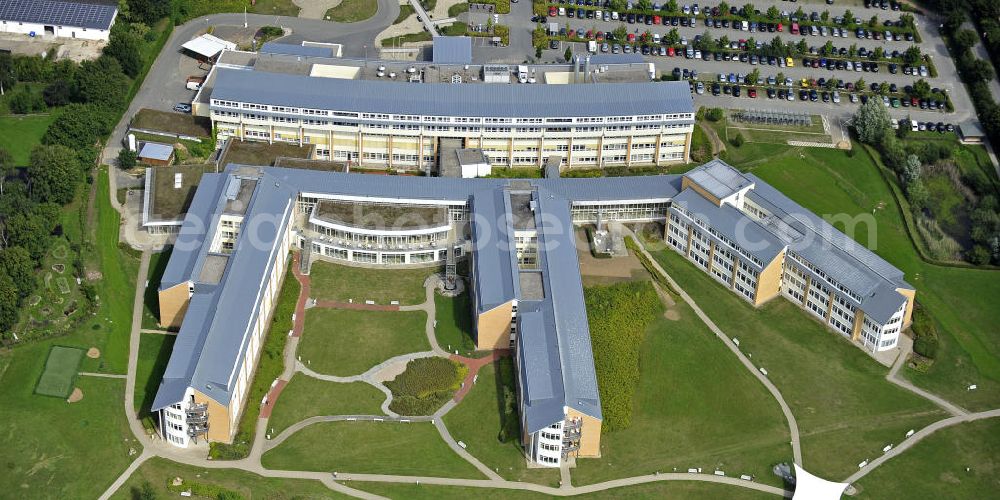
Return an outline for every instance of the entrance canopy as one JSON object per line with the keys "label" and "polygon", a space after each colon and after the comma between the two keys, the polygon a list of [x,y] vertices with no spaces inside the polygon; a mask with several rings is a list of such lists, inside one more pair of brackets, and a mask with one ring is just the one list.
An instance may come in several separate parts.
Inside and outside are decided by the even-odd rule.
{"label": "entrance canopy", "polygon": [[235,50],[237,47],[235,43],[224,40],[209,34],[204,34],[183,44],[182,48],[208,59],[214,59],[223,49],[230,50]]}
{"label": "entrance canopy", "polygon": [[796,480],[796,485],[792,500],[839,500],[844,491],[850,484],[845,483],[839,483],[826,480],[811,474],[797,464],[794,464]]}

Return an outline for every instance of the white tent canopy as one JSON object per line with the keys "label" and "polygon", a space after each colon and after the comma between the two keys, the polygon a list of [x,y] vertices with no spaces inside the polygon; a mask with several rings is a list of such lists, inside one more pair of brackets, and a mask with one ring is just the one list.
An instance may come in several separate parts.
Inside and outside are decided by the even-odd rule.
{"label": "white tent canopy", "polygon": [[796,480],[796,485],[792,500],[840,500],[844,490],[850,485],[847,483],[839,483],[826,480],[811,474],[797,464],[794,464]]}
{"label": "white tent canopy", "polygon": [[209,34],[204,34],[185,43],[181,47],[185,49],[207,58],[213,58],[219,54],[223,49],[230,50],[235,50],[237,47],[235,43],[224,40]]}

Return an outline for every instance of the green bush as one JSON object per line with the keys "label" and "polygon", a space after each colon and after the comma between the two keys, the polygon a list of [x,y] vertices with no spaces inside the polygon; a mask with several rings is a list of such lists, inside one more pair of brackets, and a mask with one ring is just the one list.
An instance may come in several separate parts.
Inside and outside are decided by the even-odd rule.
{"label": "green bush", "polygon": [[385,383],[386,387],[393,393],[393,400],[390,405],[390,410],[401,415],[429,415],[442,406],[460,387],[468,371],[467,367],[450,359],[437,357],[415,359],[409,362],[404,372],[391,381]]}
{"label": "green bush", "polygon": [[241,500],[246,497],[237,492],[217,485],[201,483],[197,482],[185,481],[180,485],[176,486],[172,484],[171,480],[168,480],[167,489],[172,492],[179,493],[190,490],[193,497],[209,498],[217,500]]}
{"label": "green bush", "polygon": [[737,148],[742,146],[745,142],[744,138],[741,133],[738,133],[730,139],[730,143]]}
{"label": "green bush", "polygon": [[647,327],[663,310],[657,293],[650,282],[627,282],[613,285],[587,288],[585,294],[588,319],[590,326],[595,365],[603,415],[602,432],[611,432],[627,428],[631,425],[634,394],[639,381],[640,350]]}
{"label": "green bush", "polygon": [[915,337],[913,349],[918,354],[927,358],[933,359],[936,355],[939,344],[937,328],[933,318],[923,307],[917,304],[913,312],[912,331]]}
{"label": "green bush", "polygon": [[724,117],[724,110],[720,108],[710,108],[706,113],[706,118],[711,121],[716,122],[721,121]]}

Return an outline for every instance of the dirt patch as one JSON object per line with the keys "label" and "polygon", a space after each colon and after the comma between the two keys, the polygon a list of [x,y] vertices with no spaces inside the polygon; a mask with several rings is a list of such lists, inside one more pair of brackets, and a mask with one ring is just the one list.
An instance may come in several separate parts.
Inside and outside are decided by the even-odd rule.
{"label": "dirt patch", "polygon": [[676,321],[680,319],[680,313],[675,309],[667,309],[663,314],[664,318],[671,321]]}
{"label": "dirt patch", "polygon": [[99,358],[101,353],[99,349],[95,347],[90,347],[92,348],[89,348],[86,354],[88,358],[95,359]]}
{"label": "dirt patch", "polygon": [[55,264],[51,266],[53,271],[58,272],[56,273],[62,274],[65,270],[65,265],[63,264]]}
{"label": "dirt patch", "polygon": [[67,400],[68,403],[75,403],[81,401],[83,398],[83,393],[81,389],[74,387],[73,391]]}
{"label": "dirt patch", "polygon": [[102,277],[102,273],[99,271],[92,270],[88,270],[85,275],[87,280],[89,281],[93,281],[100,280]]}

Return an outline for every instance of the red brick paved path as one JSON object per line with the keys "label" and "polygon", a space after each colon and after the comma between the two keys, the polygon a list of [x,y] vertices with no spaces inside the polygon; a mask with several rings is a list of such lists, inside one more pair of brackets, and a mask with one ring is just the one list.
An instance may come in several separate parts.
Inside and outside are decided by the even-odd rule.
{"label": "red brick paved path", "polygon": [[469,370],[462,387],[455,395],[453,399],[456,403],[461,401],[465,396],[473,387],[473,381],[478,372],[482,367],[494,362],[502,357],[510,354],[509,350],[494,350],[489,356],[478,358],[469,358],[457,355],[452,355],[448,357],[455,361],[465,364]]}
{"label": "red brick paved path", "polygon": [[279,379],[277,383],[268,393],[266,403],[261,408],[259,418],[265,419],[269,418],[278,397],[288,382],[284,380]]}
{"label": "red brick paved path", "polygon": [[300,269],[300,260],[301,256],[300,252],[294,252],[292,258],[292,270],[295,277],[301,286],[300,292],[295,310],[295,318],[293,328],[293,337],[300,337],[304,327],[305,305],[309,297],[311,286],[311,281],[309,276],[301,274]]}

